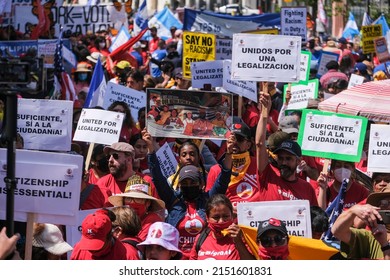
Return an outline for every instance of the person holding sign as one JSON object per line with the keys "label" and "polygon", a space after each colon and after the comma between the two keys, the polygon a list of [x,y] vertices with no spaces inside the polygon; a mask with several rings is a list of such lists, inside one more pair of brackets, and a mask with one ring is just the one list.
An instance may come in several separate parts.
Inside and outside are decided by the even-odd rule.
{"label": "person holding sign", "polygon": [[289,200],[302,199],[309,200],[310,205],[318,205],[317,198],[313,188],[308,182],[299,178],[296,172],[297,167],[300,163],[302,154],[299,144],[291,140],[284,140],[274,152],[277,156],[276,160],[277,164],[276,168],[269,163],[266,142],[266,127],[271,106],[271,99],[269,93],[263,93],[260,97],[259,102],[262,106],[262,113],[258,125],[255,138],[258,174],[258,180],[260,189],[258,197],[258,201]]}

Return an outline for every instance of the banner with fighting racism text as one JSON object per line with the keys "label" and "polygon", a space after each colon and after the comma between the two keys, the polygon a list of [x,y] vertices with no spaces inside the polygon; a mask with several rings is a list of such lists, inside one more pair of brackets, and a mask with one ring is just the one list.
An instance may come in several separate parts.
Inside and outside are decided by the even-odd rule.
{"label": "banner with fighting racism text", "polygon": [[21,135],[24,141],[24,148],[27,149],[54,151],[71,151],[73,106],[73,101],[36,99],[30,99],[20,98],[18,101],[17,128],[17,132]]}
{"label": "banner with fighting racism text", "polygon": [[[287,110],[299,110],[304,109],[308,107],[309,99],[316,99],[318,96],[318,87],[319,83],[318,79],[314,79],[307,82],[303,82],[295,83],[291,85],[291,98],[286,109]],[[287,83],[284,87],[284,102],[286,98],[286,94],[288,87]]]}
{"label": "banner with fighting racism text", "polygon": [[305,43],[307,39],[307,24],[306,26],[307,20],[307,7],[282,7],[281,10],[281,35],[299,36],[302,38],[302,42]]}
{"label": "banner with fighting racism text", "polygon": [[191,63],[192,82],[191,84],[193,88],[200,88],[200,89],[204,88],[204,85],[207,84],[211,85],[211,87],[221,87],[223,78],[223,60],[215,60],[217,61],[194,62]]}
{"label": "banner with fighting racism text", "polygon": [[242,33],[233,35],[232,71],[232,80],[270,81],[277,82],[298,82],[300,78],[300,69],[301,37],[295,36],[270,35],[260,34],[248,34]]}
{"label": "banner with fighting racism text", "polygon": [[388,173],[390,169],[390,163],[389,159],[390,151],[390,126],[383,124],[372,124],[370,127],[370,133],[368,153],[368,159],[367,170],[370,172],[381,172]]}
{"label": "banner with fighting racism text", "polygon": [[222,140],[228,138],[229,128],[226,120],[233,115],[232,104],[232,95],[228,93],[194,90],[175,90],[167,89],[147,88],[146,126],[151,136],[158,137],[209,139],[218,139]]}
{"label": "banner with fighting racism text", "polygon": [[101,144],[110,145],[113,143],[118,142],[121,130],[124,117],[124,113],[103,110],[97,109],[87,109],[83,108],[81,113],[73,139],[75,141],[94,143]]}
{"label": "banner with fighting racism text", "polygon": [[[61,153],[22,150],[16,150],[16,170],[15,174],[17,187],[15,191],[15,221],[27,221],[27,213],[33,213],[38,215],[36,221],[60,224],[72,224],[74,221],[74,217],[79,208],[80,190],[82,175],[83,157],[80,155]],[[7,176],[7,149],[0,149],[0,158],[1,162],[0,175],[0,205],[6,205],[7,195],[7,187],[3,179]],[[5,207],[0,207],[0,219],[4,218]]]}
{"label": "banner with fighting racism text", "polygon": [[138,91],[131,88],[116,84],[112,82],[107,83],[106,91],[103,102],[103,108],[107,109],[113,102],[117,101],[121,101],[126,103],[129,107],[133,118],[136,123],[138,120],[138,113],[139,109],[146,106],[146,93],[144,92]]}
{"label": "banner with fighting racism text", "polygon": [[237,213],[238,223],[241,225],[257,228],[261,222],[273,218],[279,219],[286,222],[286,227],[289,235],[311,238],[312,236],[311,224],[310,205],[308,200],[284,200],[280,201],[267,201],[259,202],[239,203],[237,206]]}
{"label": "banner with fighting racism text", "polygon": [[298,142],[302,149],[302,154],[310,156],[354,162],[360,162],[368,120],[363,117],[353,116],[328,112],[323,112],[315,110],[303,110],[298,137]]}
{"label": "banner with fighting racism text", "polygon": [[191,79],[191,62],[210,61],[214,61],[216,57],[216,35],[212,34],[207,34],[199,33],[184,31],[183,36],[183,77],[187,79]]}

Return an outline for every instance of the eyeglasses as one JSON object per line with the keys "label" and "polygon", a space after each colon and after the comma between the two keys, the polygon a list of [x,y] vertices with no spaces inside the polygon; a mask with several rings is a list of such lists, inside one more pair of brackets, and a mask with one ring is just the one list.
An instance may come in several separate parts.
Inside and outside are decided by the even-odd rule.
{"label": "eyeglasses", "polygon": [[286,236],[278,235],[273,236],[275,237],[264,236],[259,239],[263,247],[271,247],[274,242],[277,246],[281,246],[285,244],[287,238]]}
{"label": "eyeglasses", "polygon": [[107,157],[108,161],[111,157],[111,156],[116,160],[120,159],[119,158],[119,154],[117,153],[111,153],[113,154],[109,154]]}
{"label": "eyeglasses", "polygon": [[145,199],[140,198],[128,197],[124,197],[124,204],[127,205],[131,203],[133,203],[144,204],[145,200]]}

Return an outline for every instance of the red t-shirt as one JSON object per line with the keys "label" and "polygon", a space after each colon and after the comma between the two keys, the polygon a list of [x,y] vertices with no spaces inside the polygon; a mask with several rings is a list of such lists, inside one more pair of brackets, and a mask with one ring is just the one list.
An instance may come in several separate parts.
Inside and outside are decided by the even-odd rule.
{"label": "red t-shirt", "polygon": [[264,201],[287,200],[309,200],[310,206],[318,206],[317,198],[314,190],[309,183],[299,178],[292,182],[287,181],[281,178],[269,163],[262,174],[258,174],[258,178],[260,189],[257,201]]}
{"label": "red t-shirt", "polygon": [[242,115],[242,120],[251,128],[257,126],[259,119],[259,112],[256,106],[250,105],[251,106],[247,106],[246,110]]}
{"label": "red t-shirt", "polygon": [[156,50],[158,49],[158,43],[160,39],[159,37],[155,37],[157,38],[153,38],[149,40],[148,44],[149,52],[152,53]]}
{"label": "red t-shirt", "polygon": [[189,259],[190,253],[193,246],[196,235],[200,233],[205,225],[205,221],[197,214],[196,209],[196,203],[187,203],[187,212],[184,218],[178,223],[177,228],[179,232],[179,248],[183,253],[182,259]]}
{"label": "red t-shirt", "polygon": [[119,241],[114,239],[113,245],[108,247],[103,251],[96,253],[95,251],[93,255],[92,252],[87,250],[83,250],[79,249],[79,242],[75,245],[70,258],[72,260],[126,260],[126,257],[127,251],[125,247],[122,242]]}
{"label": "red t-shirt", "polygon": [[140,253],[138,249],[134,246],[128,243],[127,243],[123,241],[130,240],[135,241],[140,244],[140,240],[138,238],[126,237],[127,238],[123,238],[121,241],[126,249],[126,259],[129,260],[140,260]]}
{"label": "red t-shirt", "polygon": [[[364,200],[368,197],[369,193],[369,190],[365,187],[357,182],[352,182],[350,188],[346,191],[344,201],[344,209],[348,209]],[[327,193],[327,205],[328,205],[337,197],[338,193],[333,187],[329,186]]]}
{"label": "red t-shirt", "polygon": [[155,222],[164,222],[164,221],[161,216],[153,212],[149,212],[141,221],[141,229],[137,236],[141,241],[144,241],[146,239],[150,226]]}
{"label": "red t-shirt", "polygon": [[205,239],[198,252],[196,252],[196,243],[200,235],[200,233],[195,239],[194,245],[191,251],[190,256],[190,260],[206,260],[210,259],[215,260],[240,260],[240,256],[238,251],[236,248],[232,238],[230,237],[224,237],[216,239],[210,232],[206,239]]}

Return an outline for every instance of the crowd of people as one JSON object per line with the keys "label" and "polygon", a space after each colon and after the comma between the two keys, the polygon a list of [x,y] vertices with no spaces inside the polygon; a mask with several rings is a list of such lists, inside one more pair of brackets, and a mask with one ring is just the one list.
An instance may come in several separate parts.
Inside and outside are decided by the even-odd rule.
{"label": "crowd of people", "polygon": [[[368,185],[359,179],[356,173],[367,173],[367,159],[363,157],[359,163],[333,159],[328,171],[323,170],[325,159],[303,155],[297,140],[301,119],[301,111],[285,112],[292,93],[284,90],[285,83],[267,82],[267,89],[263,88],[264,83],[258,83],[258,103],[245,98],[238,103],[238,96],[234,96],[234,116],[241,112],[241,116],[232,118],[232,123],[228,125],[220,112],[210,121],[199,111],[195,121],[191,110],[179,117],[177,110],[161,103],[155,97],[150,103],[150,108],[140,108],[135,122],[128,103],[120,101],[113,102],[106,110],[124,113],[124,120],[118,142],[108,145],[95,145],[88,170],[82,177],[80,210],[96,209],[82,221],[81,238],[73,247],[66,241],[64,225],[36,224],[34,228],[32,259],[113,260],[200,260],[209,259],[230,260],[275,259],[290,259],[289,235],[283,218],[270,216],[258,224],[256,241],[259,251],[253,252],[245,239],[237,219],[237,204],[242,203],[290,200],[308,200],[313,213],[311,219],[313,238],[322,239],[328,227],[329,218],[325,211],[338,195],[343,180],[348,179],[342,213],[330,229],[341,245],[340,250],[343,259],[390,259],[390,226],[383,223],[382,210],[390,210],[390,172],[369,174],[372,183]],[[70,34],[71,48],[77,59],[77,66],[71,73],[78,100],[74,100],[73,129],[74,134],[89,88],[98,58],[103,62],[106,80],[145,93],[147,88],[175,89],[185,91],[192,89],[191,82],[183,78],[182,63],[182,30],[171,27],[171,38],[165,41],[157,35],[157,27],[150,27],[150,39],[137,41],[124,57],[111,62],[109,47],[112,42],[111,30],[101,30],[95,34]],[[327,38],[323,41],[319,37],[310,38],[302,48],[312,53],[311,78],[317,75],[317,62],[322,51],[337,53],[340,59],[326,63],[327,72],[319,79],[319,97],[313,106],[347,88],[351,74],[363,76],[365,82],[390,78],[389,73],[375,57],[364,55],[360,46],[344,38]],[[162,125],[190,126],[198,130],[201,126],[200,121],[219,122],[230,129],[225,140],[218,144],[210,140],[190,139],[183,132],[183,138],[153,137],[146,126],[149,117]],[[167,141],[178,161],[175,173],[167,178],[161,169],[155,152]],[[0,236],[0,259],[19,259],[24,257],[17,249],[19,234],[8,238],[3,227]],[[88,143],[72,141],[72,151],[87,158]],[[23,138],[19,139],[19,148],[23,148]],[[197,136],[207,138],[209,131]]]}

